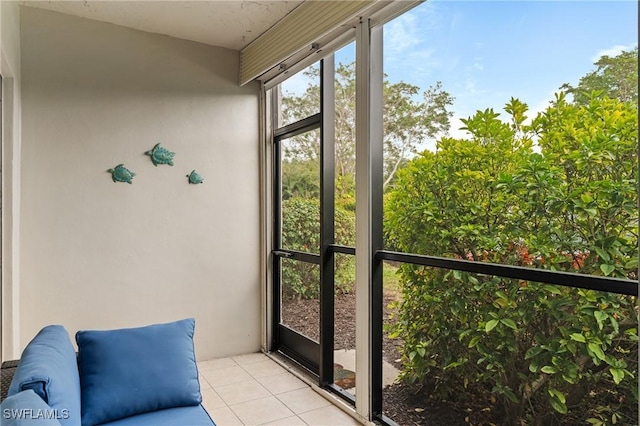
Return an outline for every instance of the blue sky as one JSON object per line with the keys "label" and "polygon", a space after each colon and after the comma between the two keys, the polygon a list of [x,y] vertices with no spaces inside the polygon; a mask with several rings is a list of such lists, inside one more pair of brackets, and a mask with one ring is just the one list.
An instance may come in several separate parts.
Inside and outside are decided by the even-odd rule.
{"label": "blue sky", "polygon": [[603,54],[614,55],[638,45],[638,4],[634,1],[462,1],[432,0],[422,4],[384,26],[384,68],[391,81],[403,80],[425,89],[437,81],[442,81],[444,89],[455,97],[451,136],[462,135],[457,129],[462,125],[456,118],[471,116],[476,110],[490,108],[499,112],[512,95],[528,104],[532,113],[543,110],[560,86],[564,83],[576,84],[583,75],[594,69],[593,63]]}
{"label": "blue sky", "polygon": [[[384,70],[391,82],[402,81],[416,85],[423,91],[438,81],[443,82],[443,88],[455,98],[450,136],[463,137],[467,134],[459,129],[463,125],[460,120],[488,107],[499,113],[512,96],[528,104],[530,119],[545,108],[563,83],[577,84],[580,78],[595,68],[593,64],[603,55],[615,56],[623,50],[629,50],[638,44],[638,3],[632,0],[618,1],[529,1],[511,0],[493,1],[429,0],[384,25]],[[284,90],[301,94],[308,81],[299,74],[284,83]],[[336,62],[352,63],[356,54],[353,43],[336,53]]]}

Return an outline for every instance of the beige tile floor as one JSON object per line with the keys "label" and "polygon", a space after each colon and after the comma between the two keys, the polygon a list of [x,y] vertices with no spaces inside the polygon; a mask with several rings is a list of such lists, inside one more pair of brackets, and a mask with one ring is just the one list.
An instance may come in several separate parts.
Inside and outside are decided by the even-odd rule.
{"label": "beige tile floor", "polygon": [[360,425],[357,421],[313,390],[308,384],[294,376],[276,362],[260,352],[259,353],[198,362],[203,405],[218,426],[237,425],[325,426]]}

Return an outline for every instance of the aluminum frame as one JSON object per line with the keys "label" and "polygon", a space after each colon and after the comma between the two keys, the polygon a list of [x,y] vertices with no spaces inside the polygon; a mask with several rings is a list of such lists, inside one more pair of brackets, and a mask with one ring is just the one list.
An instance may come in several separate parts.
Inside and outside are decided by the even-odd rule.
{"label": "aluminum frame", "polygon": [[[329,85],[321,84],[321,167],[321,249],[319,254],[277,249],[272,252],[274,259],[284,257],[321,265],[321,326],[320,349],[315,370],[320,385],[355,405],[357,417],[394,426],[394,421],[383,415],[382,360],[382,307],[383,299],[382,262],[387,260],[446,269],[616,293],[638,297],[638,282],[630,280],[471,261],[388,251],[383,248],[383,178],[383,100],[382,93],[383,71],[383,24],[419,3],[413,1],[411,5],[398,5],[394,13],[385,12],[360,21],[355,30],[356,48],[356,248],[336,245],[333,239],[334,140],[328,124],[333,124],[333,118],[329,119],[333,93],[325,93]],[[333,260],[335,252],[356,256],[356,387],[358,391],[355,397],[332,383],[333,341],[333,284],[334,272]],[[301,133],[306,126],[303,122],[274,131],[274,135],[281,138]],[[322,81],[328,81],[334,64],[321,65]],[[317,117],[309,117],[306,125],[317,124]],[[278,268],[274,267],[274,281],[279,283]],[[279,208],[279,194],[272,199]],[[280,248],[280,242],[274,238],[274,247]],[[279,170],[275,170],[274,176],[279,177]],[[279,154],[273,157],[278,164]],[[324,140],[331,135],[329,144]]]}
{"label": "aluminum frame", "polygon": [[383,248],[382,219],[383,185],[383,98],[382,94],[383,82],[383,26],[371,26],[370,20],[362,20],[357,28],[356,47],[356,244],[355,252],[356,260],[356,370],[361,373],[356,376],[356,406],[356,413],[365,419],[372,420],[382,413],[382,263],[374,254]]}
{"label": "aluminum frame", "polygon": [[[333,386],[334,310],[334,215],[335,191],[335,93],[334,77],[335,71],[334,55],[332,53],[320,60],[320,112],[291,124],[273,130],[273,151],[274,177],[273,206],[274,217],[273,226],[273,274],[272,326],[273,330],[272,349],[281,351],[302,365],[318,377],[318,386],[327,387]],[[320,254],[309,253],[282,248],[281,236],[282,227],[281,220],[282,213],[281,206],[281,140],[320,128]],[[281,262],[282,258],[320,265],[320,334],[318,343],[313,341],[280,323],[281,309]],[[277,98],[272,101],[272,111],[278,111]]]}

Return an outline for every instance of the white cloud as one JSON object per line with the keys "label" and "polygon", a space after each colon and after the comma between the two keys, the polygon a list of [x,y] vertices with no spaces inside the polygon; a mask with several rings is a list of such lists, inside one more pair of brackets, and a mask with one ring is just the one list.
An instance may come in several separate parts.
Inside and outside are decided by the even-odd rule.
{"label": "white cloud", "polygon": [[555,100],[555,93],[558,93],[560,91],[550,91],[544,99],[538,101],[532,105],[529,105],[529,108],[526,114],[528,118],[525,122],[525,124],[530,124],[532,120],[536,117],[538,113],[544,112],[550,105],[551,107],[551,102]]}
{"label": "white cloud", "polygon": [[386,25],[384,29],[388,42],[385,48],[385,54],[392,53],[403,53],[413,48],[420,43],[420,37],[417,33],[417,26],[416,17],[410,14],[403,14]]}
{"label": "white cloud", "polygon": [[456,139],[469,139],[470,136],[467,130],[461,130],[460,128],[466,126],[461,120],[461,118],[469,118],[465,117],[454,116],[451,120],[451,126],[449,132],[449,136]]}
{"label": "white cloud", "polygon": [[476,93],[477,93],[475,80],[471,77],[467,77],[465,81],[464,88],[465,90],[467,95],[472,95]]}
{"label": "white cloud", "polygon": [[595,63],[603,56],[615,57],[624,51],[629,51],[633,49],[637,46],[637,43],[633,44],[627,45],[615,45],[607,49],[603,49],[599,51],[593,56],[591,57],[591,61]]}
{"label": "white cloud", "polygon": [[437,16],[436,7],[417,8],[392,20],[384,25],[384,53],[385,73],[389,74],[392,80],[401,79],[408,83],[420,85],[424,80],[428,80],[434,68],[441,66],[440,62],[433,57],[435,51],[434,47],[427,42],[441,27],[441,23]]}

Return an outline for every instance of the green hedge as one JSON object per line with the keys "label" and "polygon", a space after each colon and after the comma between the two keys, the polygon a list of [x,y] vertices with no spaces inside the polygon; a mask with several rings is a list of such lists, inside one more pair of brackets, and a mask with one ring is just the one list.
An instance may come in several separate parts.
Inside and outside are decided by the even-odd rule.
{"label": "green hedge", "polygon": [[[436,153],[425,152],[402,170],[385,206],[385,235],[388,248],[401,251],[538,268],[637,279],[638,239],[638,133],[637,108],[632,104],[595,96],[584,106],[567,103],[562,95],[528,126],[524,125],[526,105],[514,99],[504,108],[511,120],[504,122],[490,109],[464,120],[471,139],[442,139]],[[486,403],[503,424],[603,423],[638,424],[638,315],[636,298],[459,272],[405,265],[399,269],[403,300],[393,335],[405,339],[403,379],[432,387],[434,397]]]}
{"label": "green hedge", "polygon": [[[282,206],[282,248],[315,253],[319,253],[320,247],[320,206],[317,198],[308,199],[299,197],[285,200]],[[317,298],[319,294],[320,271],[318,265],[297,261],[283,261],[282,280],[282,294],[284,298],[300,298],[304,299]],[[355,246],[355,213],[337,206],[335,210],[335,218],[334,223],[336,244],[351,246]],[[355,279],[355,256],[349,256],[337,255],[335,259],[335,288],[337,293],[348,293],[352,291]]]}

